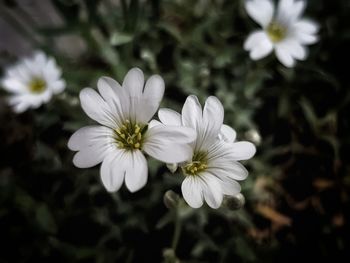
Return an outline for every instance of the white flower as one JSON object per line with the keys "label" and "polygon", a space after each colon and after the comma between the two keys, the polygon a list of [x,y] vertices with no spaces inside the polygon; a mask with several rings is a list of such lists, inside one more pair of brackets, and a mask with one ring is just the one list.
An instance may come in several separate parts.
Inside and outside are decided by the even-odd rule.
{"label": "white flower", "polygon": [[182,191],[184,199],[191,207],[196,208],[201,207],[204,199],[210,207],[217,208],[221,205],[224,195],[235,195],[240,192],[241,188],[237,180],[242,180],[246,178],[248,174],[247,170],[237,161],[250,159],[254,154],[256,150],[254,145],[249,142],[235,142],[236,134],[234,130],[228,126],[223,124],[224,113],[223,106],[217,98],[212,96],[207,99],[203,110],[196,96],[189,96],[186,101],[182,109],[182,115],[170,109],[160,109],[158,115],[162,123],[159,126],[175,125],[180,126],[190,127],[196,130],[197,136],[196,140],[191,144],[192,150],[191,158],[185,162],[177,164],[180,166],[185,178],[182,184]]}
{"label": "white flower", "polygon": [[55,58],[48,58],[43,52],[36,52],[32,57],[21,60],[18,64],[7,69],[5,76],[1,81],[1,85],[6,90],[13,94],[8,98],[8,102],[15,112],[19,113],[23,112],[29,108],[37,108],[50,100],[53,94],[57,94],[61,92],[65,89],[65,81],[61,77],[61,70],[56,64]]}
{"label": "white flower", "polygon": [[118,191],[125,179],[126,186],[132,193],[138,190],[146,184],[148,175],[148,167],[143,151],[156,159],[165,162],[181,162],[189,158],[191,154],[189,143],[195,139],[195,133],[192,129],[183,127],[151,127],[147,124],[157,110],[164,93],[164,81],[159,75],[150,76],[144,87],[144,76],[140,69],[134,68],[128,72],[122,85],[110,78],[106,77],[100,78],[97,85],[100,95],[94,90],[90,88],[83,89],[80,93],[81,106],[88,116],[101,125],[83,127],[74,133],[68,142],[68,146],[71,150],[78,151],[73,158],[73,163],[80,168],[86,168],[94,166],[102,162],[100,172],[103,185],[110,192]]}
{"label": "white flower", "polygon": [[276,11],[273,4],[270,0],[247,0],[245,6],[249,16],[257,22],[263,29],[251,33],[244,44],[244,49],[250,52],[250,57],[254,60],[260,59],[268,55],[274,50],[279,61],[286,67],[293,67],[295,64],[295,60],[304,60],[307,56],[307,50],[305,46],[317,42],[318,38],[316,35],[319,29],[317,24],[311,20],[300,18],[305,8],[305,2],[302,0],[280,0]]}

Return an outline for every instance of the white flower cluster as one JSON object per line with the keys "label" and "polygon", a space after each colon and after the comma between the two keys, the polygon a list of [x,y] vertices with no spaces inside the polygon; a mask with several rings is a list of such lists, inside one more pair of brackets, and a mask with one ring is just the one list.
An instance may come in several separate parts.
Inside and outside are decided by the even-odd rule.
{"label": "white flower cluster", "polygon": [[211,208],[218,208],[221,204],[224,195],[237,195],[240,191],[240,186],[236,181],[245,179],[248,174],[247,170],[237,161],[251,158],[255,152],[255,146],[248,142],[235,142],[236,133],[232,128],[223,124],[224,112],[223,107],[217,97],[209,97],[206,102],[203,111],[196,96],[189,96],[185,103],[181,114],[169,109],[161,109],[158,114],[161,122],[151,119],[157,111],[164,93],[164,81],[159,75],[152,75],[145,84],[142,70],[133,67],[127,74],[122,85],[110,78],[106,77],[100,78],[97,85],[99,93],[90,88],[83,89],[80,94],[81,106],[88,116],[100,124],[81,128],[73,134],[68,143],[70,149],[77,152],[74,157],[73,162],[77,167],[86,168],[94,166],[102,162],[100,170],[102,182],[106,189],[111,192],[118,191],[124,182],[129,191],[134,192],[140,189],[146,184],[148,176],[147,162],[144,153],[156,159],[169,164],[176,168],[180,167],[185,179],[182,184],[182,190],[184,198],[190,206],[197,208],[203,205],[203,198]]}
{"label": "white flower cluster", "polygon": [[[173,173],[179,168],[185,178],[182,184],[183,197],[189,205],[195,208],[202,206],[204,200],[211,208],[219,208],[225,195],[237,195],[241,189],[237,181],[246,179],[248,172],[238,161],[250,159],[255,153],[254,145],[248,142],[235,142],[236,134],[234,130],[223,123],[224,115],[223,106],[216,97],[209,97],[202,108],[197,98],[193,95],[188,97],[180,114],[170,109],[159,109],[158,116],[160,121],[151,120],[157,111],[164,94],[164,80],[158,75],[151,76],[145,84],[141,69],[134,68],[128,72],[122,85],[108,77],[100,78],[97,85],[99,93],[90,88],[83,89],[80,93],[81,106],[87,115],[100,124],[81,128],[73,134],[68,143],[70,150],[77,151],[72,162],[78,167],[87,168],[102,163],[100,172],[103,185],[110,193],[119,190],[124,181],[127,188],[132,192],[139,190],[146,184],[148,177],[148,168],[145,154],[165,163]],[[300,18],[305,6],[304,0],[280,0],[276,10],[271,0],[246,0],[245,5],[247,13],[263,28],[249,35],[244,44],[244,49],[250,52],[250,56],[254,61],[263,58],[274,50],[281,63],[287,67],[295,66],[295,60],[303,60],[308,56],[305,46],[317,42],[318,25],[310,20]],[[8,68],[0,84],[10,94],[8,102],[15,112],[20,113],[30,108],[36,108],[50,100],[53,95],[62,92],[66,85],[61,76],[61,71],[53,58],[49,58],[41,52],[36,52],[33,57],[24,59],[15,66]]]}

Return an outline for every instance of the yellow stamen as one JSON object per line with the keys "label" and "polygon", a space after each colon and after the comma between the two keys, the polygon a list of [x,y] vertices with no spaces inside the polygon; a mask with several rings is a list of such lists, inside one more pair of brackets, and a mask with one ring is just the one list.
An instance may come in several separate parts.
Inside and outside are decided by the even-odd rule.
{"label": "yellow stamen", "polygon": [[268,35],[272,42],[275,42],[273,43],[279,42],[285,38],[287,34],[287,28],[279,23],[274,21],[270,23],[266,29],[266,31]]}
{"label": "yellow stamen", "polygon": [[143,135],[145,131],[147,128],[147,126],[133,123],[129,120],[127,120],[117,129],[115,129],[115,139],[117,144],[119,148],[130,150],[140,149],[142,148],[143,140]]}
{"label": "yellow stamen", "polygon": [[39,78],[34,78],[30,81],[29,86],[29,90],[33,93],[41,93],[45,91],[46,89],[46,83],[43,79]]}
{"label": "yellow stamen", "polygon": [[194,154],[194,155],[191,162],[187,163],[183,168],[182,166],[182,170],[185,175],[188,175],[195,176],[204,171],[208,168],[207,161],[207,153],[205,152],[198,152]]}

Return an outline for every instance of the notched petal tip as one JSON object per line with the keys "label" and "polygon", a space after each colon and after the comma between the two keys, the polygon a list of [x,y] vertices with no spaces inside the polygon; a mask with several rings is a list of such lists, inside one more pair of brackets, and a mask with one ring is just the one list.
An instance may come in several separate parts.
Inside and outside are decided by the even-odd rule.
{"label": "notched petal tip", "polygon": [[184,199],[189,206],[196,209],[201,207],[203,204],[203,196],[202,189],[200,184],[196,179],[189,177],[187,177],[182,183],[181,188],[183,196]]}
{"label": "notched petal tip", "polygon": [[68,148],[73,151],[78,151],[79,149],[77,147],[76,142],[76,138],[75,134],[77,133],[74,133],[69,139],[67,145]]}

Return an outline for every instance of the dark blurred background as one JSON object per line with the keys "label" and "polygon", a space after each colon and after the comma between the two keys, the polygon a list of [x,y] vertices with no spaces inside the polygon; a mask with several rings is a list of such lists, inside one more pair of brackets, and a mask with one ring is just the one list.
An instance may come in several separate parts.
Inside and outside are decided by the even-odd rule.
{"label": "dark blurred background", "polygon": [[[309,58],[290,69],[283,67],[272,55],[258,62],[251,61],[242,44],[249,33],[259,27],[247,16],[242,0],[51,0],[1,0],[0,5],[0,64],[2,72],[10,65],[36,50],[42,50],[56,58],[67,84],[66,90],[41,108],[16,115],[5,103],[6,93],[1,89],[0,108],[0,262],[292,262],[302,259],[323,262],[349,262],[350,121],[349,49],[350,45],[350,0],[308,0],[305,15],[320,23],[320,41],[309,48]],[[97,78],[104,75],[111,76],[121,82],[128,69],[135,66],[140,67],[147,76],[157,73],[165,78],[166,94],[162,105],[179,110],[189,94],[196,94],[202,102],[210,95],[216,95],[225,106],[225,122],[237,130],[239,140],[248,140],[255,143],[258,150],[256,156],[245,164],[251,174],[242,184],[246,205],[238,211],[227,205],[215,210],[207,208],[191,209],[181,200],[176,213],[163,204],[163,194],[170,189],[180,194],[181,174],[173,175],[159,162],[150,159],[150,176],[147,186],[133,195],[123,187],[118,193],[108,194],[100,183],[99,168],[79,169],[72,165],[73,153],[67,149],[67,140],[74,131],[91,122],[79,107],[78,94],[86,86],[96,87]],[[177,245],[173,244],[175,222],[180,225],[180,235]]]}

